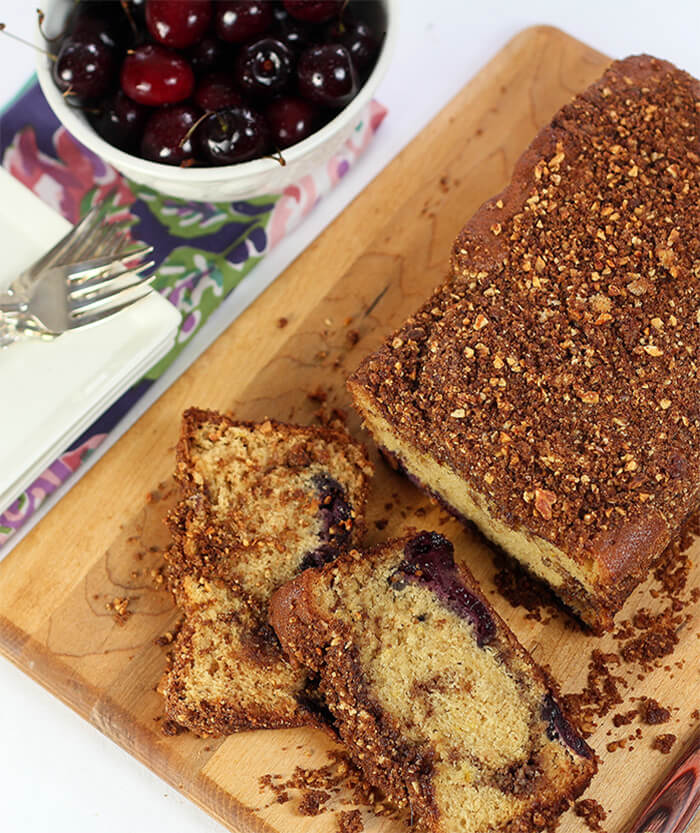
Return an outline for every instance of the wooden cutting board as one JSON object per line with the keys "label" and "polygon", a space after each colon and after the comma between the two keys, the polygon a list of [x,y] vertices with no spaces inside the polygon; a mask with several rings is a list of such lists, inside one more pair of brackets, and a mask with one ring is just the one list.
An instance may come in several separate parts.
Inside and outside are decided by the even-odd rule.
{"label": "wooden cutting board", "polygon": [[[365,354],[423,300],[445,273],[451,240],[481,202],[505,186],[517,157],[555,110],[599,75],[609,59],[553,28],[537,27],[522,32],[501,51],[245,314],[241,316],[0,564],[0,649],[16,664],[182,792],[235,831],[318,833],[337,829],[334,814],[349,798],[342,791],[322,814],[312,817],[299,814],[297,792],[280,804],[258,783],[264,774],[289,775],[297,765],[310,769],[327,763],[332,743],[322,732],[307,730],[244,733],[221,740],[201,740],[187,733],[169,737],[162,732],[161,704],[155,688],[166,663],[166,649],[155,643],[178,619],[167,594],[156,583],[166,537],[162,519],[174,499],[170,477],[181,412],[190,405],[229,410],[244,419],[272,417],[310,423],[318,409],[349,408],[343,380]],[[600,719],[591,740],[603,763],[588,794],[610,813],[604,829],[621,832],[690,736],[698,701],[698,605],[684,611],[693,617],[679,629],[676,650],[649,673],[637,663],[607,658],[625,702]],[[455,541],[459,557],[468,563],[514,631],[539,662],[547,663],[567,694],[584,689],[592,649],[620,653],[621,641],[586,636],[561,613],[545,624],[521,607],[513,608],[494,588],[495,568],[485,541],[444,514],[378,460],[370,513],[370,539],[374,542],[410,526],[438,527]],[[654,697],[673,712],[669,724],[649,727],[638,720],[618,728],[611,723],[612,714],[631,710],[640,696]],[[668,601],[651,586],[637,591],[620,618],[629,619],[637,606],[658,610]],[[367,833],[402,833],[404,824],[363,811]],[[652,740],[662,732],[678,736],[669,756],[651,748]],[[562,833],[584,830],[583,822],[570,811],[559,826]],[[641,734],[627,749],[606,750],[608,743],[633,736],[639,727]],[[361,435],[357,417],[348,412],[350,430]],[[114,614],[117,598],[126,609],[124,618]],[[698,586],[698,568],[688,580]]]}

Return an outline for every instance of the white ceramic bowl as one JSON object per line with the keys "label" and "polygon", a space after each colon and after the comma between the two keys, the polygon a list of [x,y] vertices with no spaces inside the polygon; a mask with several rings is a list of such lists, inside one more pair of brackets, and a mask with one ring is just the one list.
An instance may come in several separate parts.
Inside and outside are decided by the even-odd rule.
{"label": "white ceramic bowl", "polygon": [[[279,193],[286,187],[320,166],[334,154],[354,130],[362,110],[368,104],[387,69],[393,50],[397,25],[399,0],[378,0],[386,20],[372,22],[383,26],[386,33],[382,48],[373,71],[355,98],[331,121],[306,139],[284,150],[285,166],[272,159],[264,158],[229,166],[193,168],[182,168],[148,161],[122,151],[109,144],[98,135],[78,108],[69,106],[52,80],[50,61],[40,53],[37,64],[38,80],[46,99],[59,120],[75,138],[127,177],[166,194],[187,199],[216,202]],[[74,0],[44,0],[42,7],[46,14],[45,31],[58,32]]]}

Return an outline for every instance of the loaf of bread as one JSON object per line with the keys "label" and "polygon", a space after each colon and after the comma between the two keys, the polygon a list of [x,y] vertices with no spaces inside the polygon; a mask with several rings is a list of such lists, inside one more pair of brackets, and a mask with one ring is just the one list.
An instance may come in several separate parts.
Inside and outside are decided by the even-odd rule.
{"label": "loaf of bread", "polygon": [[455,241],[449,278],[375,353],[365,359],[348,386],[370,432],[392,462],[459,516],[474,522],[484,534],[555,591],[596,633],[612,628],[614,616],[700,500],[700,388],[697,369],[700,338],[700,83],[668,63],[645,55],[614,62],[601,79],[559,111],[517,163],[510,186],[480,208]]}
{"label": "loaf of bread", "polygon": [[303,569],[328,562],[357,541],[364,527],[364,508],[371,468],[364,449],[342,432],[319,427],[301,427],[269,421],[258,424],[237,422],[216,412],[191,409],[185,413],[177,453],[176,477],[183,490],[182,500],[168,518],[173,543],[166,557],[170,588],[185,617],[173,649],[171,665],[160,684],[167,717],[201,735],[222,735],[243,729],[293,726],[318,722],[306,673],[291,669],[281,655],[278,641],[268,623],[268,603],[272,591]]}
{"label": "loaf of bread", "polygon": [[271,621],[289,657],[320,676],[319,687],[349,753],[369,782],[412,812],[432,833],[533,833],[554,821],[585,788],[596,769],[595,757],[559,704],[554,686],[486,601],[470,573],[456,567],[451,543],[438,533],[424,532],[393,541],[363,554],[353,550],[320,570],[308,570],[277,591],[271,600]]}

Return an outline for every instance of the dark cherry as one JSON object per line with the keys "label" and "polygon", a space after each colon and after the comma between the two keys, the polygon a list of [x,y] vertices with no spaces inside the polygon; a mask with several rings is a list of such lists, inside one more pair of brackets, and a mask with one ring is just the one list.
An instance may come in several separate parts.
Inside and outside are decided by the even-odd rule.
{"label": "dark cherry", "polygon": [[296,97],[280,97],[269,104],[265,112],[265,116],[270,129],[272,142],[278,149],[283,149],[301,141],[312,133],[318,122],[318,110],[314,105],[303,99]]}
{"label": "dark cherry", "polygon": [[272,4],[264,0],[227,0],[218,4],[215,13],[215,28],[218,37],[227,42],[241,43],[264,34],[273,22]]}
{"label": "dark cherry", "polygon": [[264,38],[248,45],[240,51],[236,66],[236,79],[239,86],[243,91],[252,95],[270,96],[284,91],[289,84],[293,70],[294,56],[290,49],[280,41],[272,38]]}
{"label": "dark cherry", "polygon": [[403,589],[407,581],[415,581],[425,585],[433,592],[443,604],[459,616],[470,621],[475,629],[477,643],[480,647],[491,641],[495,634],[495,623],[484,603],[462,584],[454,562],[452,543],[437,532],[422,532],[407,542],[404,548],[404,560],[390,578],[393,587],[397,590]]}
{"label": "dark cherry", "polygon": [[157,106],[176,103],[188,98],[191,94],[194,87],[194,74],[188,62],[177,53],[162,46],[154,44],[146,44],[136,49],[125,57],[121,71],[121,85],[124,92],[131,98],[139,103],[151,106]]}
{"label": "dark cherry", "polygon": [[146,24],[149,31],[156,41],[171,48],[183,48],[194,44],[206,31],[212,16],[211,0],[147,0],[146,7]]}
{"label": "dark cherry", "polygon": [[96,100],[109,92],[115,84],[118,64],[115,51],[112,47],[108,46],[98,37],[76,36],[70,35],[64,39],[52,69],[53,79],[60,91],[69,93],[87,101]]}
{"label": "dark cherry", "polygon": [[117,4],[100,2],[100,0],[83,0],[76,7],[69,25],[69,36],[79,39],[98,39],[106,46],[114,49],[123,47],[129,33],[129,27],[128,20],[121,7]]}
{"label": "dark cherry", "polygon": [[341,20],[331,22],[327,27],[326,38],[328,42],[341,44],[347,48],[349,52],[354,65],[358,73],[368,68],[374,61],[378,52],[380,43],[379,39],[374,33],[367,23],[361,20],[353,19],[348,15]]}
{"label": "dark cherry", "polygon": [[233,164],[261,156],[265,153],[268,147],[268,129],[263,117],[251,108],[244,106],[220,110],[207,116],[195,131],[195,146],[199,157],[205,164],[216,165]]}
{"label": "dark cherry", "polygon": [[231,48],[213,36],[205,36],[186,51],[185,55],[189,62],[195,74],[200,75],[210,72],[220,67],[223,63],[226,56],[226,52]]}
{"label": "dark cherry", "polygon": [[343,6],[344,0],[283,0],[284,7],[290,15],[301,20],[313,23],[319,23],[326,22],[334,16],[339,14]]}
{"label": "dark cherry", "polygon": [[243,98],[230,76],[223,72],[213,72],[203,77],[197,86],[193,97],[196,104],[205,111],[214,111],[243,105]]}
{"label": "dark cherry", "polygon": [[299,91],[305,98],[322,105],[337,108],[345,106],[356,94],[358,89],[357,74],[347,48],[339,44],[329,44],[310,48],[304,51],[300,57],[297,70]]}
{"label": "dark cherry", "polygon": [[171,107],[163,107],[152,113],[145,127],[140,148],[141,154],[145,159],[166,164],[176,165],[191,161],[194,156],[191,132],[202,113],[196,106],[184,104]]}
{"label": "dark cherry", "polygon": [[575,753],[581,757],[590,758],[592,753],[589,747],[574,728],[564,716],[558,704],[551,694],[547,694],[544,699],[542,707],[542,718],[548,723],[547,732],[549,738],[553,740],[557,736]]}
{"label": "dark cherry", "polygon": [[91,118],[91,122],[99,135],[106,141],[118,148],[127,152],[137,151],[147,121],[152,113],[151,109],[135,102],[127,96],[120,90],[110,99],[98,115]]}
{"label": "dark cherry", "polygon": [[317,31],[313,25],[299,20],[288,14],[283,7],[275,7],[275,24],[271,35],[286,44],[289,48],[298,53],[312,44],[317,35]]}

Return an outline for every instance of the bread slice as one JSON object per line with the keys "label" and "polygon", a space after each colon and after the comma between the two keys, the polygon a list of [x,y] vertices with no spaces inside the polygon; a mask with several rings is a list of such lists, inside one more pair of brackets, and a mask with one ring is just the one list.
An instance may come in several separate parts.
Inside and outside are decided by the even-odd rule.
{"label": "bread slice", "polygon": [[559,111],[518,162],[509,187],[480,208],[455,241],[449,278],[374,354],[366,358],[348,384],[355,403],[379,446],[410,476],[546,583],[597,633],[612,628],[614,615],[700,501],[700,406],[698,380],[700,269],[700,82],[662,60],[640,55],[613,63],[601,79]]}
{"label": "bread slice", "polygon": [[250,728],[272,728],[318,722],[306,673],[291,670],[282,657],[277,639],[267,622],[269,596],[279,586],[304,568],[325,563],[356,542],[364,526],[363,514],[371,468],[363,448],[342,432],[325,428],[295,426],[269,421],[258,424],[237,422],[216,412],[192,409],[185,412],[177,452],[176,478],[183,489],[183,498],[168,518],[173,544],[166,555],[169,585],[186,618],[174,645],[171,665],[160,685],[168,717],[200,735],[219,735]]}
{"label": "bread slice", "polygon": [[322,569],[306,571],[273,594],[270,618],[284,648],[297,663],[319,675],[321,692],[351,756],[370,783],[385,791],[392,800],[406,806],[434,833],[530,833],[552,822],[585,788],[596,769],[594,756],[558,703],[554,684],[538,667],[484,598],[470,573],[455,567],[452,544],[436,532],[423,532],[390,542],[366,553],[350,552]]}

